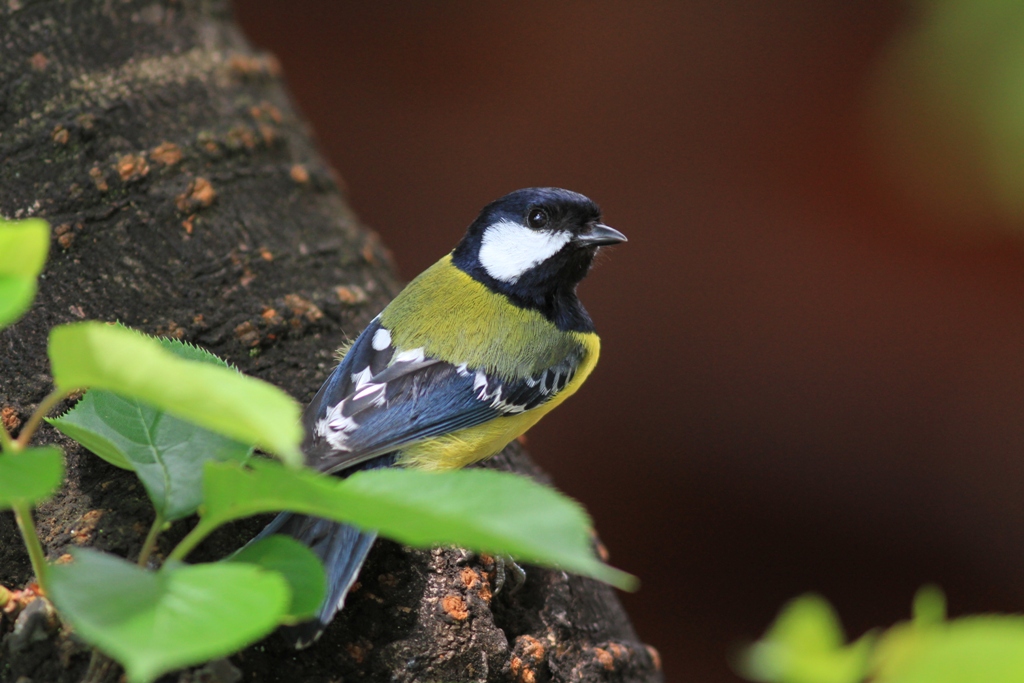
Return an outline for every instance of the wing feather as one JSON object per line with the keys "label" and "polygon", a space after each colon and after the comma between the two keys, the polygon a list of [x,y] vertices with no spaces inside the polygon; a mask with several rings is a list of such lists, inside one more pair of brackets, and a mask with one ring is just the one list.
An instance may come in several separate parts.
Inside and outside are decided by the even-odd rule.
{"label": "wing feather", "polygon": [[309,465],[323,472],[335,472],[422,440],[478,425],[503,416],[517,414],[543,404],[564,387],[582,360],[583,349],[534,377],[508,380],[474,369],[425,356],[422,349],[397,351],[389,342],[390,336],[376,318],[359,337],[309,405],[303,419],[307,434],[304,449]]}

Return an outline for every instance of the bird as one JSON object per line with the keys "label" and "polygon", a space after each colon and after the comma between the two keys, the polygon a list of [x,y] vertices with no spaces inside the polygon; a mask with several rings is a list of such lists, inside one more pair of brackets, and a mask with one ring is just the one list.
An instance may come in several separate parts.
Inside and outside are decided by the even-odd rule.
{"label": "bird", "polygon": [[[437,471],[461,468],[498,453],[579,389],[597,364],[601,343],[575,289],[589,271],[599,248],[627,241],[623,233],[602,223],[601,209],[586,196],[559,188],[525,188],[486,204],[453,250],[410,282],[356,338],[303,413],[304,440],[302,446],[307,465],[323,473],[346,476],[356,471],[386,467],[408,467]],[[375,532],[327,520],[285,512],[273,520],[252,542],[273,534],[287,534],[309,546],[323,560],[328,580],[327,596],[315,618],[281,630],[293,647],[301,649],[315,642],[341,608],[376,537]]]}

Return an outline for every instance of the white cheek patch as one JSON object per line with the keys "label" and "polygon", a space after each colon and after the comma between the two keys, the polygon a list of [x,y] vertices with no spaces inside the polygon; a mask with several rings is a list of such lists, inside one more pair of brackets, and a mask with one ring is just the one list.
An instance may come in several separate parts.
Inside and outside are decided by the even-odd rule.
{"label": "white cheek patch", "polygon": [[501,220],[488,226],[484,231],[479,252],[479,261],[487,273],[497,280],[513,284],[528,270],[554,255],[571,239],[570,233],[565,231],[553,232],[534,230],[509,220]]}

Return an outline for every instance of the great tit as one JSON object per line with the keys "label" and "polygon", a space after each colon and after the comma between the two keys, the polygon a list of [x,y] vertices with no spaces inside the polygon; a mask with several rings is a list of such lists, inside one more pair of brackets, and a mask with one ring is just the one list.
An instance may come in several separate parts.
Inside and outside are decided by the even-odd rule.
{"label": "great tit", "polygon": [[[575,289],[590,268],[599,247],[627,241],[621,232],[602,224],[599,206],[583,195],[557,188],[529,188],[515,191],[485,206],[454,250],[413,280],[360,334],[305,410],[303,421],[306,433],[303,449],[308,465],[322,472],[344,476],[360,470],[398,465],[438,471],[459,468],[496,454],[581,387],[599,359],[599,341],[590,318],[577,297]],[[323,561],[328,575],[328,595],[315,620],[285,629],[285,635],[295,647],[305,647],[317,639],[341,607],[377,535],[373,532],[299,514],[281,513],[257,538],[285,532],[311,547]]]}

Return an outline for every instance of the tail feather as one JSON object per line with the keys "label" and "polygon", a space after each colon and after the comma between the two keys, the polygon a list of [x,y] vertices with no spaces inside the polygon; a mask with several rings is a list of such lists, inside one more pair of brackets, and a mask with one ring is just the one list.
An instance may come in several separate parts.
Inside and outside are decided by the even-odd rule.
{"label": "tail feather", "polygon": [[[327,595],[316,617],[308,622],[279,629],[283,636],[297,649],[308,647],[316,641],[343,605],[347,594],[356,580],[377,535],[376,531],[359,529],[349,525],[315,517],[282,512],[249,543],[260,540],[274,534],[286,534],[308,546],[319,556],[325,568],[327,581]],[[383,468],[393,466],[396,460],[396,454],[387,454],[353,467],[335,476],[346,477],[357,471]]]}
{"label": "tail feather", "polygon": [[313,644],[343,605],[348,592],[357,579],[360,570],[377,536],[375,531],[364,531],[348,525],[318,518],[284,512],[278,515],[253,541],[254,542],[273,534],[283,534],[291,536],[311,548],[321,558],[327,574],[327,595],[316,617],[309,621],[298,625],[281,627],[280,631],[293,647],[300,649]]}

